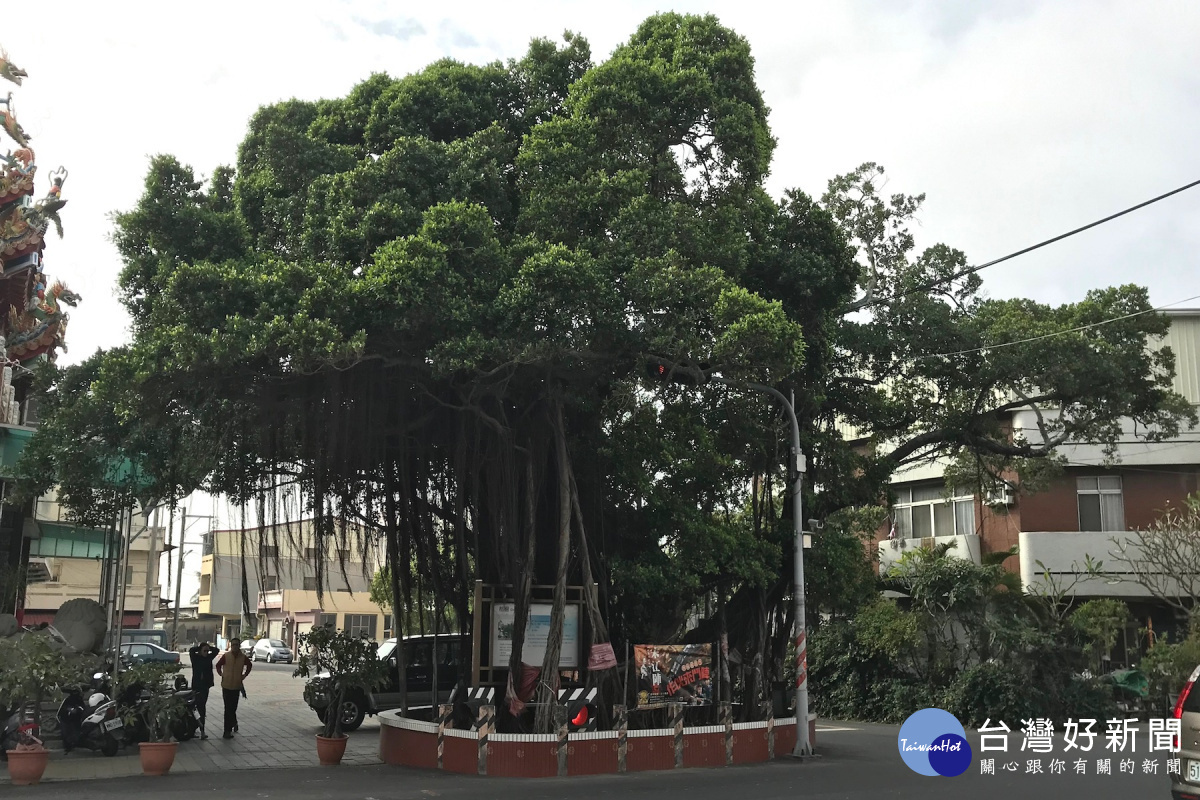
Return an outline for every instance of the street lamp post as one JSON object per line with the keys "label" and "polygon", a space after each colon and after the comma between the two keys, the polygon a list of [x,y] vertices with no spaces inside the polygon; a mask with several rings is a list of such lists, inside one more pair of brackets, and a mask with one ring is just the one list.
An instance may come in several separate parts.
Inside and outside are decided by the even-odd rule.
{"label": "street lamp post", "polygon": [[[181,586],[184,558],[185,553],[183,549],[186,539],[186,529],[188,522],[188,512],[186,506],[182,511],[179,544],[179,554],[175,579],[175,594],[173,616],[172,643],[172,649],[178,651],[178,631],[180,614],[181,592]],[[192,521],[203,519],[214,520],[212,515],[192,515]]]}
{"label": "street lamp post", "polygon": [[712,376],[708,380],[731,387],[754,390],[772,395],[782,403],[790,419],[792,431],[792,449],[795,478],[792,486],[793,506],[794,546],[793,590],[795,615],[794,634],[796,677],[795,681],[796,699],[797,737],[792,756],[803,757],[813,755],[808,724],[808,699],[806,645],[806,619],[803,553],[802,481],[806,466],[804,454],[801,449],[798,420],[791,401],[775,388],[761,384],[738,382]]}

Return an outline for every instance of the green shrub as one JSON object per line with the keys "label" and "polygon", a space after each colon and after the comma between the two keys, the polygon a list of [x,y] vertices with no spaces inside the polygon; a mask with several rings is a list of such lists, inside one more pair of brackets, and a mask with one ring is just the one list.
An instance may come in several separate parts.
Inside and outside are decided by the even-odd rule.
{"label": "green shrub", "polygon": [[983,663],[962,671],[942,694],[940,707],[950,712],[967,726],[978,727],[988,720],[1005,720],[1011,727],[1017,720],[1046,715],[1045,708],[1046,700],[1044,692],[1032,685],[1016,670],[1010,666],[997,663]]}

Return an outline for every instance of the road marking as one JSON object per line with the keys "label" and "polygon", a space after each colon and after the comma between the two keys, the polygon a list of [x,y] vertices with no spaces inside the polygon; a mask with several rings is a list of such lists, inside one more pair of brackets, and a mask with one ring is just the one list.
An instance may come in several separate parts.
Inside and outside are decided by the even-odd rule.
{"label": "road marking", "polygon": [[858,728],[848,727],[821,727],[820,726],[816,727],[816,732],[831,732],[854,731],[860,730]]}

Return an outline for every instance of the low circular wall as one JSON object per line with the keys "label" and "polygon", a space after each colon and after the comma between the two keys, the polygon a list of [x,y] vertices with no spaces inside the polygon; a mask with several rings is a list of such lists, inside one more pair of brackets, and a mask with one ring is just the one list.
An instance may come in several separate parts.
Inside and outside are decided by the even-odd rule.
{"label": "low circular wall", "polygon": [[[554,734],[482,734],[473,730],[457,730],[440,724],[401,717],[397,710],[380,713],[380,758],[386,764],[499,777],[547,777],[722,766],[769,761],[772,757],[790,754],[796,742],[796,717],[758,722],[685,728],[678,738],[674,729],[630,730],[623,739],[619,731],[571,733],[562,744]],[[815,715],[809,720],[810,740],[815,746]]]}

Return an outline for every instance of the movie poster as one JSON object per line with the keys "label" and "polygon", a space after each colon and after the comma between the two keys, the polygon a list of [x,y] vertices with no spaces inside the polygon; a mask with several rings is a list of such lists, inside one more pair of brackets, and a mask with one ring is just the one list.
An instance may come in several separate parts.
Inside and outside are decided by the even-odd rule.
{"label": "movie poster", "polygon": [[634,645],[635,667],[638,673],[638,708],[662,707],[671,702],[681,702],[687,705],[711,705],[713,695],[711,672],[711,643],[680,645]]}

